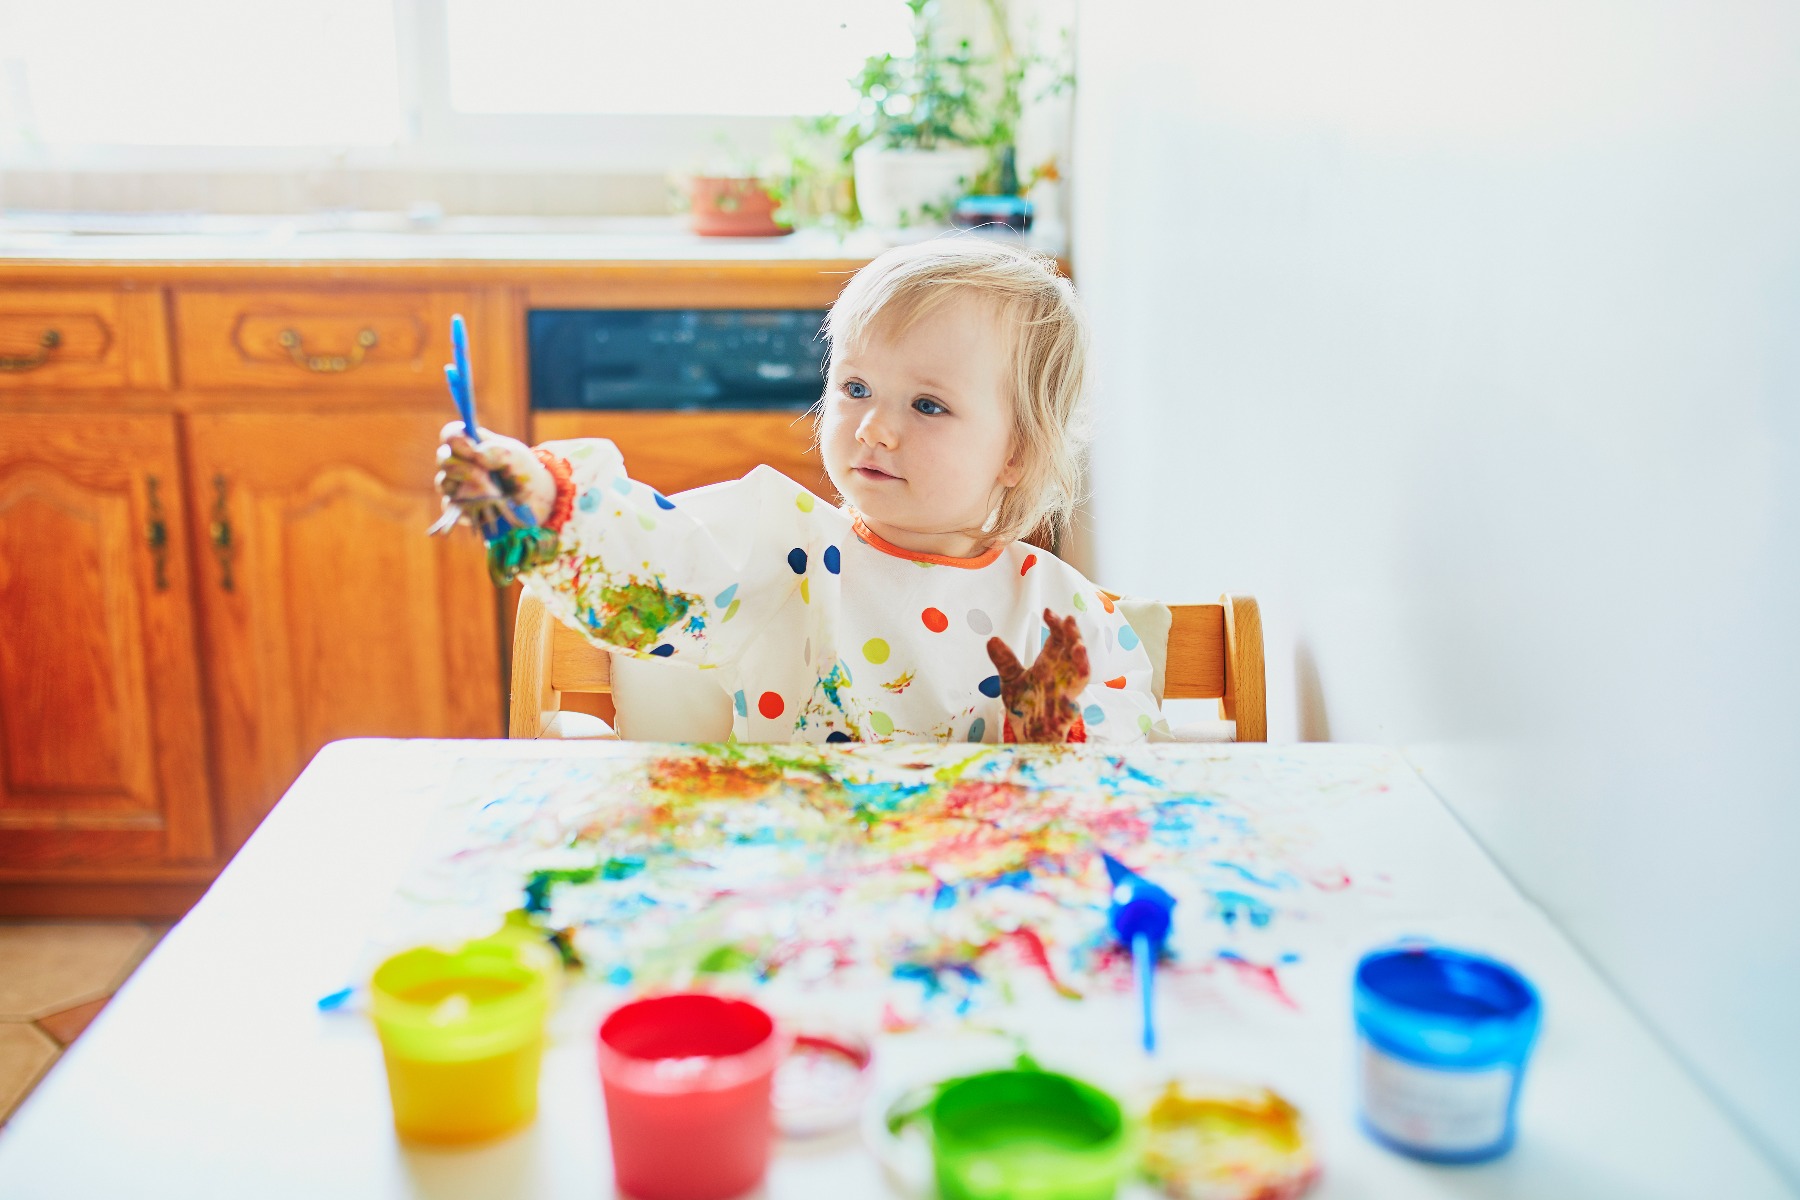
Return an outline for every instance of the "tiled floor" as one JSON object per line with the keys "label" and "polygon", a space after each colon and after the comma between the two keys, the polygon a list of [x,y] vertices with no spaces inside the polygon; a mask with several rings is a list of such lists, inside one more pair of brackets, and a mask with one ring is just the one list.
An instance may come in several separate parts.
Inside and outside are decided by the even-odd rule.
{"label": "tiled floor", "polygon": [[0,921],[0,1125],[6,1121],[63,1052],[82,1032],[165,932],[167,926],[133,921]]}

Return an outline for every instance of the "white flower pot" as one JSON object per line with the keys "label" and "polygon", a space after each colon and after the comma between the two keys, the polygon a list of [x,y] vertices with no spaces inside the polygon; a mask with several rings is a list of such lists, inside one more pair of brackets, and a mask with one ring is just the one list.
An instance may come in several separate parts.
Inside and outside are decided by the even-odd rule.
{"label": "white flower pot", "polygon": [[871,144],[858,148],[852,157],[857,199],[864,221],[876,226],[897,227],[944,220],[954,202],[966,194],[988,162],[988,152],[980,147],[952,146],[927,150],[914,148],[890,149]]}

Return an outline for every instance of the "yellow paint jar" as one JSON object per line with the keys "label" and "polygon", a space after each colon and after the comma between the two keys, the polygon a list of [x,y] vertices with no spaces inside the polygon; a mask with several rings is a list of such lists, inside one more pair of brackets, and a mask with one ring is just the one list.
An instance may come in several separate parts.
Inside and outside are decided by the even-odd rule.
{"label": "yellow paint jar", "polygon": [[371,982],[371,1010],[383,1049],[397,1133],[409,1140],[434,1143],[466,1143],[500,1136],[525,1126],[535,1117],[547,998],[544,976],[510,957],[487,953],[420,948],[392,956],[378,967]]}

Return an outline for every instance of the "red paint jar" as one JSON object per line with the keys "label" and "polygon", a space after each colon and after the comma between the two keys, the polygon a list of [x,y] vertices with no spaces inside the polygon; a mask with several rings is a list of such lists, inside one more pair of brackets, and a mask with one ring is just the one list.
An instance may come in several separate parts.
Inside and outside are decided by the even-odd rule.
{"label": "red paint jar", "polygon": [[600,1023],[598,1053],[617,1188],[636,1200],[726,1200],[752,1190],[766,1173],[773,1131],[772,1078],[786,1045],[770,1015],[754,1004],[735,998],[696,993],[655,996],[622,1005]]}

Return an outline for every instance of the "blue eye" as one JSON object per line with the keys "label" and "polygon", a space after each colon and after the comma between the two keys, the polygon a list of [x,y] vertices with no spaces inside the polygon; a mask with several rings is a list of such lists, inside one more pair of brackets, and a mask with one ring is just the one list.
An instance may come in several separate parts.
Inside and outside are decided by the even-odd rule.
{"label": "blue eye", "polygon": [[936,401],[928,397],[920,397],[914,401],[913,408],[924,415],[936,415],[948,412],[948,409]]}
{"label": "blue eye", "polygon": [[872,394],[869,388],[859,380],[852,380],[845,383],[844,388],[846,394],[852,398],[859,399],[867,398]]}

